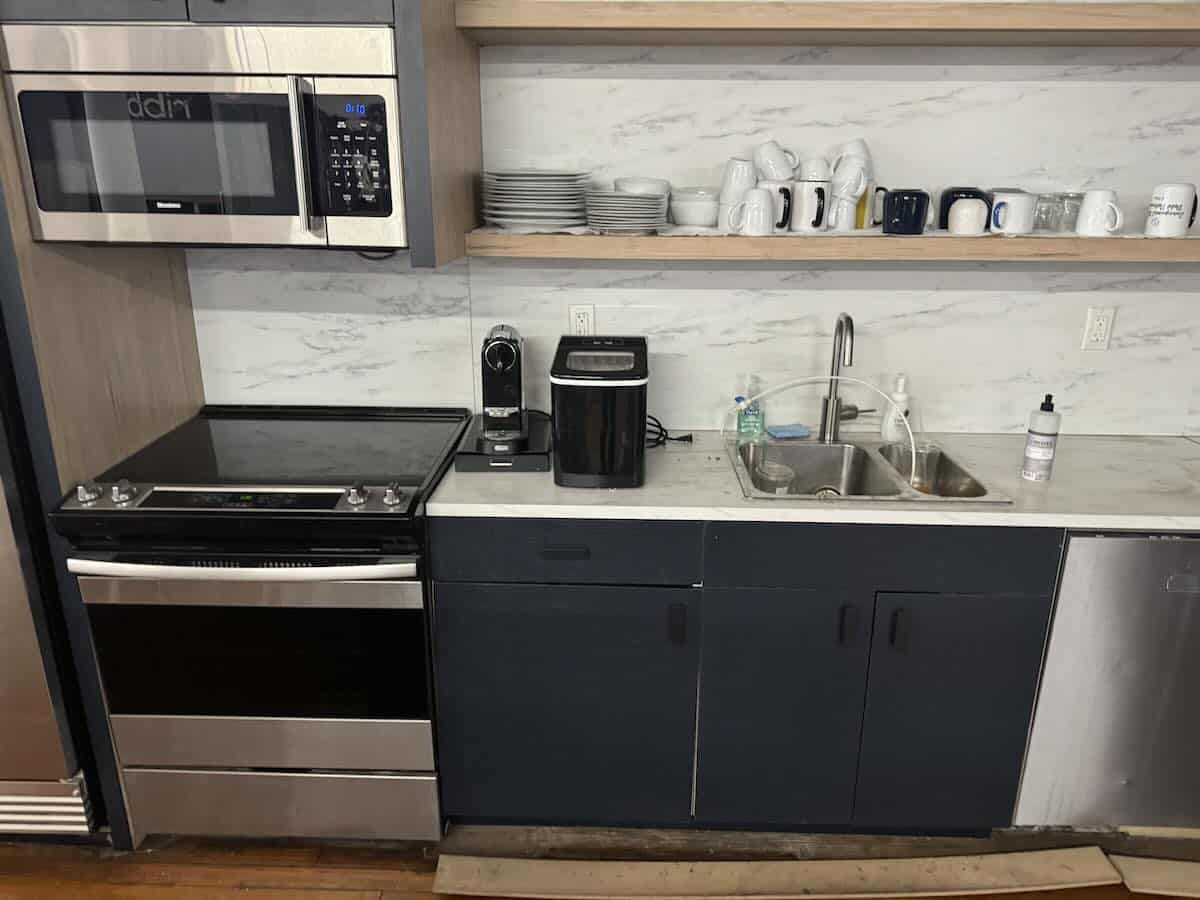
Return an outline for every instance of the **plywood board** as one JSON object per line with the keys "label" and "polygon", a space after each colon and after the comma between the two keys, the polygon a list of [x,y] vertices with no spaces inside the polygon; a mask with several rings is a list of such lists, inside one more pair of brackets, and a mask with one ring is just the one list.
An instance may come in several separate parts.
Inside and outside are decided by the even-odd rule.
{"label": "plywood board", "polygon": [[1200,898],[1200,862],[1194,862],[1113,855],[1110,859],[1123,877],[1126,886],[1131,892],[1168,896]]}
{"label": "plywood board", "polygon": [[434,887],[435,893],[496,897],[569,898],[681,900],[723,898],[884,898],[1019,892],[1100,886],[1120,883],[1120,875],[1096,846],[1035,852],[894,860],[826,860],[689,863],[667,862],[615,862],[511,859],[442,855]]}

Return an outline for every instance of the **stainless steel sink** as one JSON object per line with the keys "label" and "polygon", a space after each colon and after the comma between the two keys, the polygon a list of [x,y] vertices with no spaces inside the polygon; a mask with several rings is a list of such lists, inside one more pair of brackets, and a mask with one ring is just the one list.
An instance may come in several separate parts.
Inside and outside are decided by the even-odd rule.
{"label": "stainless steel sink", "polygon": [[[984,485],[963,468],[942,450],[929,479],[920,481],[915,487],[922,492],[938,496],[962,499],[976,499],[986,497],[988,492]],[[910,446],[899,444],[885,444],[878,449],[880,454],[906,480],[912,477],[912,451]]]}
{"label": "stainless steel sink", "polygon": [[737,446],[732,439],[729,444],[729,455],[745,497],[753,499],[939,502],[956,501],[1011,503],[1009,498],[990,490],[944,452],[928,490],[919,490],[910,485],[911,453],[907,446],[874,442],[824,444],[815,442],[768,440],[762,443]]}

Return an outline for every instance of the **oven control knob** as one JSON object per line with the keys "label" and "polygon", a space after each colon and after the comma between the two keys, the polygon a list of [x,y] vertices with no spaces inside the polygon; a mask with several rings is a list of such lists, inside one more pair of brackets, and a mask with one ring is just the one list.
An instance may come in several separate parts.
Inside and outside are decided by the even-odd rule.
{"label": "oven control knob", "polygon": [[386,488],[382,501],[386,506],[393,507],[403,503],[404,496],[399,482],[392,482]]}
{"label": "oven control knob", "polygon": [[76,498],[78,502],[86,504],[91,503],[99,499],[103,492],[101,487],[94,481],[89,480],[81,483],[76,487]]}
{"label": "oven control knob", "polygon": [[347,503],[353,506],[360,506],[366,503],[369,495],[368,490],[363,483],[356,483],[347,489],[345,495]]}
{"label": "oven control knob", "polygon": [[135,488],[128,479],[122,479],[111,487],[111,495],[113,503],[126,503],[133,499],[137,493]]}

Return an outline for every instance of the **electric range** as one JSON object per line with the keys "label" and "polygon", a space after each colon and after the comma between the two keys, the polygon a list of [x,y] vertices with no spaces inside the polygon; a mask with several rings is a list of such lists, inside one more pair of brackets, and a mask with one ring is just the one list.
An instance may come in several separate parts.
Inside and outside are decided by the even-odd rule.
{"label": "electric range", "polygon": [[424,503],[447,467],[470,417],[466,410],[212,406],[91,481],[82,483],[50,517],[71,546],[67,568],[79,578],[134,841],[155,833],[256,836],[435,840],[442,831],[433,743],[424,552]]}

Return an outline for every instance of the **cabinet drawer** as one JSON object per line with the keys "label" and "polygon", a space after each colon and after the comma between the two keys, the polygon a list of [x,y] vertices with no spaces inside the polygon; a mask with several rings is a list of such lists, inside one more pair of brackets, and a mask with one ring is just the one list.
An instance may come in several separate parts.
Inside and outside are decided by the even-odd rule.
{"label": "cabinet drawer", "polygon": [[702,523],[688,522],[604,521],[537,519],[434,518],[430,522],[432,571],[437,581],[564,583],[690,586],[701,582]]}
{"label": "cabinet drawer", "polygon": [[136,833],[255,837],[296,837],[401,840],[439,840],[441,830],[436,777],[428,776],[353,775],[270,772],[193,771],[169,769],[123,769],[123,776],[131,823]]}
{"label": "cabinet drawer", "polygon": [[198,22],[242,22],[290,24],[294,23],[333,24],[391,24],[393,20],[392,0],[190,0],[191,19]]}
{"label": "cabinet drawer", "polygon": [[186,0],[0,0],[0,21],[154,21],[187,20]]}
{"label": "cabinet drawer", "polygon": [[874,591],[887,590],[1038,595],[1053,593],[1065,533],[1059,529],[947,526],[766,524],[722,523],[709,525],[705,547],[705,586],[722,587],[830,588],[864,587]]}

